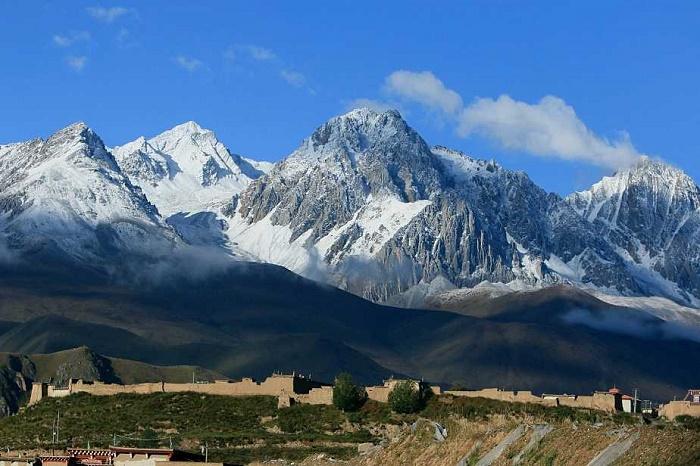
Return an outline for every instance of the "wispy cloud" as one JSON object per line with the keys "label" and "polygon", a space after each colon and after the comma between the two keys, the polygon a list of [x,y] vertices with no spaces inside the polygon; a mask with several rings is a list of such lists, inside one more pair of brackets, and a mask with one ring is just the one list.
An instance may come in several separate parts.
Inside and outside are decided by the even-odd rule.
{"label": "wispy cloud", "polygon": [[124,27],[120,28],[115,37],[115,40],[118,46],[122,48],[130,48],[138,45],[138,43],[133,37],[130,30]]}
{"label": "wispy cloud", "polygon": [[316,91],[308,83],[307,77],[302,73],[294,69],[293,66],[287,63],[272,50],[263,46],[251,44],[234,44],[225,49],[223,53],[224,58],[238,69],[242,69],[249,66],[258,66],[270,73],[278,74],[285,82],[293,87],[306,90],[312,95],[316,95]]}
{"label": "wispy cloud", "polygon": [[86,42],[90,40],[92,35],[87,31],[71,31],[70,33],[64,34],[55,34],[52,38],[54,44],[60,47],[69,47],[74,44],[78,42]]}
{"label": "wispy cloud", "polygon": [[306,80],[305,76],[301,73],[296,71],[290,70],[281,70],[280,75],[287,83],[295,87],[301,88],[306,84]]}
{"label": "wispy cloud", "polygon": [[276,54],[271,50],[263,47],[253,45],[244,46],[252,58],[259,61],[267,61],[272,60],[276,58]]}
{"label": "wispy cloud", "polygon": [[261,46],[248,44],[237,44],[229,47],[224,53],[225,58],[233,61],[239,58],[242,54],[257,61],[268,61],[275,60],[277,56],[272,50]]}
{"label": "wispy cloud", "polygon": [[193,72],[201,68],[203,64],[201,61],[195,58],[181,55],[174,58],[174,60],[177,65],[186,70],[190,72]]}
{"label": "wispy cloud", "polygon": [[98,6],[94,7],[90,7],[86,8],[87,13],[95,19],[108,23],[111,23],[123,16],[126,15],[133,11],[128,8],[118,6],[110,7],[105,7]]}
{"label": "wispy cloud", "polygon": [[87,62],[87,56],[67,56],[66,59],[66,64],[75,71],[79,72],[83,70]]}
{"label": "wispy cloud", "polygon": [[386,78],[385,87],[388,92],[406,101],[413,102],[433,111],[441,112],[456,125],[457,134],[463,137],[478,135],[494,141],[508,149],[524,151],[531,155],[581,161],[609,168],[618,168],[630,165],[642,155],[632,144],[628,135],[624,133],[612,140],[597,135],[580,120],[573,107],[560,98],[550,95],[533,104],[516,100],[507,95],[502,95],[497,98],[478,98],[465,107],[462,97],[455,91],[449,88],[430,71],[416,72],[401,70],[393,73]]}

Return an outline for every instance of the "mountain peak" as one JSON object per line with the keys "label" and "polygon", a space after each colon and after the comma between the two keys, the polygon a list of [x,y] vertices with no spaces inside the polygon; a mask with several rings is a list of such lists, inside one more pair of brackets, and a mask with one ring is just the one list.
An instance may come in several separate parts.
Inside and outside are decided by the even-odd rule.
{"label": "mountain peak", "polygon": [[400,141],[409,142],[416,142],[420,141],[425,152],[429,150],[420,137],[403,119],[397,110],[389,110],[382,112],[363,107],[332,118],[316,129],[306,142],[310,148],[329,147],[343,148],[352,152],[361,152],[377,145],[385,146],[395,144]]}
{"label": "mountain peak", "polygon": [[580,194],[588,192],[602,191],[608,193],[625,191],[629,186],[650,186],[655,191],[666,191],[670,189],[678,189],[694,191],[699,190],[694,180],[682,170],[660,159],[642,156],[630,167],[620,170],[613,175],[605,177],[593,185],[589,190],[574,194]]}
{"label": "mountain peak", "polygon": [[384,111],[379,111],[372,109],[368,107],[359,107],[335,118],[340,118],[360,120],[365,120],[369,118],[375,118],[380,116],[384,116],[393,118],[398,119],[403,119],[401,115],[398,110],[393,109],[389,109]]}
{"label": "mountain peak", "polygon": [[73,138],[83,135],[86,131],[93,131],[88,127],[86,123],[82,121],[78,121],[71,124],[59,130],[52,135],[49,139],[62,138],[60,139]]}
{"label": "mountain peak", "polygon": [[49,137],[46,141],[47,147],[52,148],[46,152],[51,153],[55,156],[59,156],[72,153],[81,154],[96,160],[101,160],[107,163],[112,169],[116,169],[116,164],[99,136],[90,128],[84,122],[80,121],[72,124],[58,131]]}
{"label": "mountain peak", "polygon": [[190,120],[176,126],[163,133],[192,134],[199,134],[210,133],[211,131],[207,129],[202,128],[199,124],[194,121]]}

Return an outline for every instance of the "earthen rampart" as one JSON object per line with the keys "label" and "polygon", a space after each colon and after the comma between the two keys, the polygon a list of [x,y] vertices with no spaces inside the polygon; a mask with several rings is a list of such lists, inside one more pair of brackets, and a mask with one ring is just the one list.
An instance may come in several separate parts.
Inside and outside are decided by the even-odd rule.
{"label": "earthen rampart", "polygon": [[444,392],[445,394],[460,397],[484,398],[508,402],[515,402],[541,404],[547,406],[566,406],[576,408],[594,409],[609,412],[614,412],[619,409],[616,395],[608,392],[597,392],[592,395],[552,395],[536,396],[530,391],[509,391],[496,388],[486,388],[479,390],[449,390]]}
{"label": "earthen rampart", "polygon": [[671,401],[659,407],[659,415],[665,417],[670,420],[674,420],[676,417],[685,415],[689,416],[700,417],[700,404],[689,401]]}
{"label": "earthen rampart", "polygon": [[97,381],[70,380],[68,386],[59,388],[45,383],[34,383],[30,397],[30,406],[46,398],[53,398],[66,396],[76,393],[86,393],[97,396],[107,396],[121,394],[140,394],[190,392],[205,394],[227,396],[282,396],[290,398],[294,402],[299,402],[303,399],[315,404],[321,404],[328,399],[328,388],[331,392],[331,399],[326,404],[332,403],[332,388],[324,384],[301,376],[274,374],[260,383],[251,378],[244,378],[239,381],[219,380],[209,383],[171,383],[161,382],[134,384],[127,385],[106,383]]}

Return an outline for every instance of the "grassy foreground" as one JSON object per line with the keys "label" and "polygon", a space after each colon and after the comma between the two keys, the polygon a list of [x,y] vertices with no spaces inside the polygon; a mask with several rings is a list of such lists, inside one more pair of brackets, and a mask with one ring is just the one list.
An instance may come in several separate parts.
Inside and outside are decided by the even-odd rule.
{"label": "grassy foreground", "polygon": [[[157,393],[148,395],[122,395],[103,397],[79,394],[60,399],[48,399],[11,417],[0,419],[0,448],[33,453],[72,446],[106,447],[116,441],[120,445],[151,447],[171,445],[188,451],[199,451],[201,445],[208,444],[210,460],[237,463],[261,462],[279,459],[298,461],[321,454],[355,464],[454,464],[477,440],[482,445],[475,452],[475,460],[515,425],[545,423],[554,426],[554,431],[523,459],[522,464],[577,464],[571,449],[576,447],[578,456],[590,458],[610,441],[609,432],[639,430],[644,441],[630,453],[636,459],[631,464],[700,464],[700,425],[692,420],[674,424],[644,425],[639,418],[563,407],[555,408],[482,399],[439,397],[432,398],[418,415],[399,415],[391,413],[387,405],[369,401],[358,412],[344,413],[331,406],[300,405],[278,410],[275,397],[229,397],[184,393]],[[449,427],[450,435],[446,443],[433,442],[430,425],[424,433],[407,428],[418,419],[431,419]],[[358,443],[384,444],[374,456],[358,456]],[[52,445],[52,426],[60,410],[60,444]],[[512,447],[509,458],[524,446],[525,436],[522,442]],[[322,464],[314,459],[304,464]]]}
{"label": "grassy foreground", "polygon": [[[287,409],[278,409],[276,397],[230,397],[183,393],[157,393],[146,395],[121,395],[101,397],[84,394],[77,394],[64,398],[47,399],[36,405],[24,409],[17,415],[0,420],[0,447],[28,451],[75,446],[105,447],[114,443],[115,435],[118,444],[154,447],[171,445],[191,451],[199,451],[201,445],[209,445],[210,459],[237,463],[249,462],[255,459],[294,458],[300,459],[317,452],[325,452],[335,457],[346,458],[357,453],[356,443],[378,441],[363,425],[350,426],[345,414],[331,406],[298,405]],[[375,414],[371,411],[377,407],[382,417],[390,418],[388,408],[369,403],[361,412],[352,414],[356,420],[371,419]],[[52,444],[52,425],[60,411],[60,436],[58,445]]]}

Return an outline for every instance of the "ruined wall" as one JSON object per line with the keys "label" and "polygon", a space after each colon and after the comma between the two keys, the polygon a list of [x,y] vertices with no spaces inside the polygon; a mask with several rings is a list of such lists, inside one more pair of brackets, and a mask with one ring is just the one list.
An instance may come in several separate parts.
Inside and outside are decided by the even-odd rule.
{"label": "ruined wall", "polygon": [[50,385],[38,383],[33,384],[30,405],[38,402],[47,397],[56,397],[67,396],[73,393],[87,393],[97,396],[107,396],[121,394],[146,394],[164,392],[172,393],[181,392],[190,392],[214,395],[229,396],[258,396],[263,395],[280,397],[284,396],[299,402],[307,402],[313,404],[332,404],[332,387],[324,386],[324,384],[300,377],[274,374],[261,382],[257,382],[251,378],[244,378],[240,381],[218,380],[212,383],[166,383],[162,382],[125,385],[77,380],[72,380],[67,388],[58,389]]}
{"label": "ruined wall", "polygon": [[700,404],[695,404],[688,401],[670,401],[670,402],[661,406],[659,410],[659,415],[665,417],[670,420],[672,420],[679,416],[684,415],[700,417]]}
{"label": "ruined wall", "polygon": [[383,386],[372,386],[370,387],[366,387],[366,391],[369,399],[379,402],[384,403],[388,403],[388,396],[391,390],[390,388]]}
{"label": "ruined wall", "polygon": [[296,403],[321,405],[331,405],[333,402],[333,387],[329,386],[323,386],[325,387],[313,388],[306,394],[295,395],[294,399]]}
{"label": "ruined wall", "polygon": [[467,391],[446,391],[445,394],[449,394],[454,396],[473,397],[480,397],[484,398],[510,402],[534,403],[545,404],[543,398],[533,395],[531,391],[507,391],[494,388],[486,388],[486,389]]}
{"label": "ruined wall", "polygon": [[52,386],[48,386],[47,391],[47,395],[48,397],[57,398],[68,396],[71,394],[70,388],[57,388]]}
{"label": "ruined wall", "polygon": [[88,382],[80,380],[70,382],[69,389],[69,393],[87,393],[98,396],[107,396],[125,393],[138,394],[146,394],[163,392],[163,383],[159,382],[155,383],[147,383],[127,385],[111,384],[100,382]]}
{"label": "ruined wall", "polygon": [[545,398],[533,395],[531,391],[507,391],[494,388],[488,388],[486,389],[467,391],[445,391],[445,394],[456,396],[469,397],[478,397],[508,402],[516,402],[541,404],[547,406],[565,406],[576,408],[594,409],[609,412],[615,412],[617,408],[615,396],[608,393],[595,393],[591,396],[586,395],[571,397],[564,396],[560,397],[552,396]]}
{"label": "ruined wall", "polygon": [[32,383],[32,388],[30,396],[29,405],[32,405],[39,402],[44,398],[48,396],[48,384],[37,382]]}
{"label": "ruined wall", "polygon": [[[384,381],[384,385],[378,386],[370,386],[365,388],[369,399],[379,402],[386,403],[388,402],[389,393],[393,390],[398,383],[405,381],[404,379],[391,379]],[[411,380],[416,390],[419,389],[422,382]],[[440,387],[429,387],[435,393]]]}
{"label": "ruined wall", "polygon": [[70,393],[86,392],[95,395],[113,395],[122,393],[143,394],[162,392],[170,393],[185,392],[190,392],[214,395],[231,396],[255,396],[259,395],[276,396],[284,394],[294,395],[294,378],[290,376],[280,376],[274,375],[259,383],[250,378],[245,378],[240,381],[218,380],[212,383],[168,383],[160,382],[124,385],[99,382],[87,382],[80,380],[73,382],[68,389]]}

